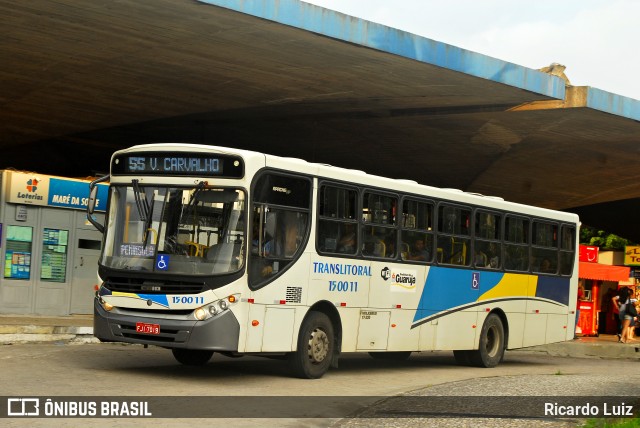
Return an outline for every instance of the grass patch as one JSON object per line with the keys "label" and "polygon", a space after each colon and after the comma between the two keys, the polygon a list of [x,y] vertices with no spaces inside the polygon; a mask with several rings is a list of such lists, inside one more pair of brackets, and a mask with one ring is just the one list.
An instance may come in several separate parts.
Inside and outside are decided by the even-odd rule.
{"label": "grass patch", "polygon": [[640,418],[637,416],[633,418],[604,419],[590,419],[581,427],[586,428],[636,428],[640,427]]}

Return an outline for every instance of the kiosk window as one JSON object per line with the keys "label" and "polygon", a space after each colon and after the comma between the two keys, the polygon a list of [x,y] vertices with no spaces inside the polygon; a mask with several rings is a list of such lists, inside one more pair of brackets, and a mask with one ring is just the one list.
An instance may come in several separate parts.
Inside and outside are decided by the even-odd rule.
{"label": "kiosk window", "polygon": [[98,252],[101,248],[101,241],[98,240],[80,239],[78,241],[78,248],[81,249],[97,250]]}
{"label": "kiosk window", "polygon": [[32,248],[32,237],[33,231],[32,227],[20,226],[14,226],[8,225],[7,230],[4,277],[14,279],[30,279],[30,272]]}
{"label": "kiosk window", "polygon": [[40,279],[44,281],[55,282],[65,282],[66,278],[67,255],[68,241],[68,230],[53,229],[45,228],[43,232],[43,241],[42,258]]}

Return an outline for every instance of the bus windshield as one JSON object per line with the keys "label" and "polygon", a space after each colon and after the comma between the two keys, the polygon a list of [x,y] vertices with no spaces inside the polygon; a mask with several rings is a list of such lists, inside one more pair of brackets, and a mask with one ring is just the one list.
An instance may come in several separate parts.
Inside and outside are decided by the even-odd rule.
{"label": "bus windshield", "polygon": [[160,186],[144,186],[133,180],[130,186],[112,186],[107,233],[101,263],[107,267],[123,270],[153,271],[162,274],[216,275],[235,272],[243,267],[244,259],[243,251],[245,239],[245,192],[240,189],[212,187],[202,181],[192,188]]}

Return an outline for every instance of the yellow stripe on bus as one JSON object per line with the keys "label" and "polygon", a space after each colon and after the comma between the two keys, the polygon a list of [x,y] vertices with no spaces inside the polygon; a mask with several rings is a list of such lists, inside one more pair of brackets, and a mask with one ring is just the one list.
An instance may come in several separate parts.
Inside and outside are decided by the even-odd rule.
{"label": "yellow stripe on bus", "polygon": [[[478,300],[481,301],[504,297],[521,296],[531,296],[535,297],[537,289],[537,276],[533,275],[512,274],[506,273],[498,284],[488,291],[480,296]],[[524,280],[524,277],[528,277],[528,281]]]}

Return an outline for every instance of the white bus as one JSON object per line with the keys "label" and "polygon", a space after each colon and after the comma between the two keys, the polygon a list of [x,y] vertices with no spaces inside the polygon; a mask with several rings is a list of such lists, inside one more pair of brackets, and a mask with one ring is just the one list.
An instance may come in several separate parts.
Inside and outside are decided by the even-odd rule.
{"label": "white bus", "polygon": [[[500,198],[420,185],[414,182],[369,175],[363,172],[229,148],[184,144],[149,144],[118,151],[112,156],[106,224],[93,224],[105,234],[98,272],[102,282],[95,299],[94,335],[101,340],[167,347],[181,364],[205,365],[215,351],[230,356],[254,354],[286,357],[295,376],[316,379],[337,363],[341,352],[368,352],[372,357],[402,359],[418,351],[452,350],[457,363],[493,368],[502,360],[505,350],[568,340],[574,336],[577,283],[577,239],[579,224],[577,215],[506,202]],[[96,198],[92,188],[89,217]]]}

